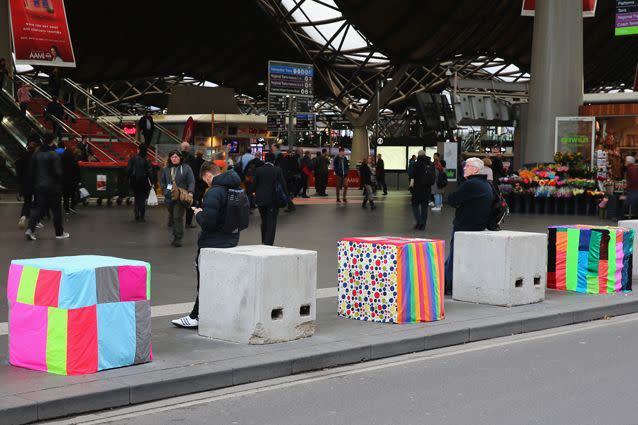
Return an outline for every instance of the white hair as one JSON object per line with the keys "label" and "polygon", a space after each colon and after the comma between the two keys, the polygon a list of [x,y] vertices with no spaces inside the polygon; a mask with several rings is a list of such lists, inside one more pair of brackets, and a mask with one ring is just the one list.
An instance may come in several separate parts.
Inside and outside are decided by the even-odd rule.
{"label": "white hair", "polygon": [[478,169],[479,173],[483,172],[484,165],[483,161],[479,158],[475,157],[471,157],[466,160],[466,165],[470,165]]}
{"label": "white hair", "polygon": [[636,161],[635,157],[631,156],[627,156],[625,159],[626,164],[635,164]]}

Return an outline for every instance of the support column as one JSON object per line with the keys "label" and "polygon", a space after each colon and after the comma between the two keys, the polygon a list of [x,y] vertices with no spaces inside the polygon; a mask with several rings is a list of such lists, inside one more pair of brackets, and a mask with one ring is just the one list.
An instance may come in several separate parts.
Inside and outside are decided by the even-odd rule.
{"label": "support column", "polygon": [[554,159],[555,120],[557,116],[576,116],[583,99],[583,33],[582,0],[537,0],[534,20],[529,101],[529,118],[526,136],[524,140],[522,162],[548,162]]}
{"label": "support column", "polygon": [[356,169],[357,164],[365,157],[366,157],[370,154],[368,133],[366,126],[357,126],[353,128],[353,134],[352,147],[350,159],[350,165],[351,169]]}
{"label": "support column", "polygon": [[[0,22],[3,22],[0,26],[0,58],[5,58],[7,69],[11,76],[13,76],[14,70],[12,55],[12,47],[11,43],[12,37],[9,21],[10,18],[9,13],[9,1],[0,1]],[[5,80],[5,89],[13,94],[12,87],[13,85],[11,81]]]}

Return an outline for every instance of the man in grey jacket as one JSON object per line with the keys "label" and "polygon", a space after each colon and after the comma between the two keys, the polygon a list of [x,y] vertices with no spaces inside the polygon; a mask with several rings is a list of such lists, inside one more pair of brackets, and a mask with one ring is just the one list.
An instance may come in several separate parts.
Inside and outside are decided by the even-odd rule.
{"label": "man in grey jacket", "polygon": [[164,193],[165,201],[169,214],[168,226],[172,228],[173,240],[171,245],[175,247],[181,247],[184,230],[184,219],[186,208],[190,208],[190,205],[185,205],[178,201],[172,201],[172,191],[174,187],[184,189],[192,195],[195,187],[195,181],[193,173],[189,165],[183,163],[183,159],[179,151],[175,150],[169,153],[168,161],[166,166],[163,171],[160,182]]}

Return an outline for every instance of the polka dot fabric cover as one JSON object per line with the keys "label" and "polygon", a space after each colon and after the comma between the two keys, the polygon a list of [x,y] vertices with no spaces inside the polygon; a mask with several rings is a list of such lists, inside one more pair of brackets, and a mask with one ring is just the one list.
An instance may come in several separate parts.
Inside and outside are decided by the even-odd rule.
{"label": "polka dot fabric cover", "polygon": [[358,320],[391,323],[428,322],[444,319],[443,297],[444,293],[444,240],[385,237],[342,238],[338,244],[338,315]]}

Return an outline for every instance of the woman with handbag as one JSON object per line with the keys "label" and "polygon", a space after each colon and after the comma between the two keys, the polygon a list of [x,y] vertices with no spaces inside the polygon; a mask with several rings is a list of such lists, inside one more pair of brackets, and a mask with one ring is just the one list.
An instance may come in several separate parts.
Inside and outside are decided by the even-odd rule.
{"label": "woman with handbag", "polygon": [[183,164],[183,159],[179,151],[174,150],[169,153],[167,164],[163,171],[160,182],[169,214],[168,226],[172,228],[173,240],[171,245],[175,247],[181,247],[184,230],[184,220],[186,208],[190,208],[193,202],[193,194],[195,186],[195,181],[192,169],[187,164]]}

